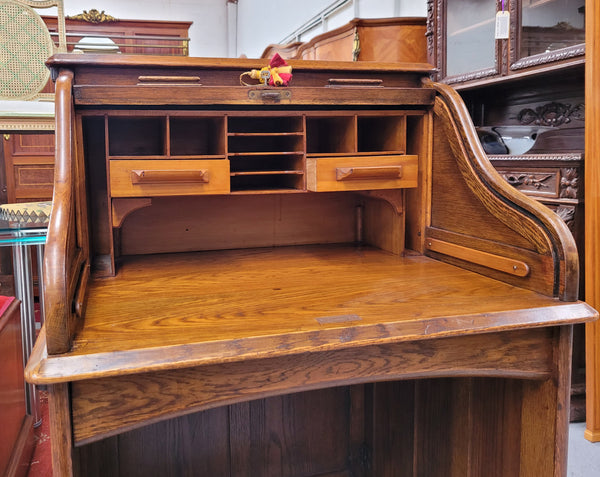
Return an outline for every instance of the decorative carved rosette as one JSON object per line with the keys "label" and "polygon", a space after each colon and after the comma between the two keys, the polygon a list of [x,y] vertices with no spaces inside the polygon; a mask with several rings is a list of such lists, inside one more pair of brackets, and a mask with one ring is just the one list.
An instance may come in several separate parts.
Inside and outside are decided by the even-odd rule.
{"label": "decorative carved rosette", "polygon": [[565,168],[561,169],[560,192],[560,198],[568,198],[577,199],[578,193],[579,181],[578,170],[574,168]]}

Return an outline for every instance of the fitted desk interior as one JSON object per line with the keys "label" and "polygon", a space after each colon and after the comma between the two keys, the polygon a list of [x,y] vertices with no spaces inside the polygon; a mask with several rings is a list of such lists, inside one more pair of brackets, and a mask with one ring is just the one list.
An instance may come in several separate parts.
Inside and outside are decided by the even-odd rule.
{"label": "fitted desk interior", "polygon": [[450,88],[428,81],[429,65],[295,61],[292,87],[238,86],[241,73],[262,66],[255,61],[96,55],[57,55],[48,61],[56,77],[57,160],[53,211],[45,257],[45,325],[26,371],[28,381],[49,386],[54,475],[203,475],[218,476],[565,475],[572,324],[595,319],[595,311],[577,299],[578,257],[569,230],[556,215],[507,186],[488,163],[460,99]]}

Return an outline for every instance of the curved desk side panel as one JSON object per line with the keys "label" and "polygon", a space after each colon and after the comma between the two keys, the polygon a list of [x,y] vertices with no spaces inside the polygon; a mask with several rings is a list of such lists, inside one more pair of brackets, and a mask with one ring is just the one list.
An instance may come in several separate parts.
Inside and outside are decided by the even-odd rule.
{"label": "curved desk side panel", "polygon": [[44,281],[47,285],[44,298],[45,302],[47,343],[49,354],[57,354],[67,352],[70,348],[76,325],[76,314],[82,315],[81,306],[75,304],[77,291],[85,289],[86,275],[89,269],[89,250],[86,219],[84,178],[81,159],[76,147],[77,143],[73,115],[72,85],[73,75],[72,71],[61,71],[56,81],[56,161],[55,184],[53,196],[53,210],[48,229],[48,236],[45,254]]}
{"label": "curved desk side panel", "polygon": [[555,214],[507,184],[491,165],[481,146],[465,106],[460,97],[452,88],[442,84],[427,82],[426,86],[434,88],[439,95],[433,110],[434,120],[431,221],[426,234],[425,247],[428,255],[465,267],[507,282],[567,301],[575,301],[578,295],[579,266],[576,245],[566,224]]}

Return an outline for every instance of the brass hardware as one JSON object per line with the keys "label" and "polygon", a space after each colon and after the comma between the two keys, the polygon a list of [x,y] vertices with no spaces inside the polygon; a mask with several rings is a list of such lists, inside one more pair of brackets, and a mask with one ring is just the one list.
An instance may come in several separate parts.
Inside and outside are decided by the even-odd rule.
{"label": "brass hardware", "polygon": [[105,14],[104,10],[100,12],[96,9],[92,9],[88,11],[84,10],[83,13],[72,16],[67,16],[66,18],[74,20],[84,21],[95,24],[113,22],[120,21],[116,18],[111,16],[112,15]]}
{"label": "brass hardware", "polygon": [[263,85],[267,86],[269,82],[269,80],[271,76],[271,72],[267,69],[262,69],[260,72],[260,80]]}
{"label": "brass hardware", "polygon": [[4,134],[3,136],[6,141],[10,140],[10,134]]}
{"label": "brass hardware", "polygon": [[358,28],[355,28],[355,33],[353,41],[353,49],[352,53],[353,57],[353,61],[358,61],[358,58],[361,50],[360,45],[360,40],[358,32]]}
{"label": "brass hardware", "polygon": [[251,100],[261,100],[265,101],[278,102],[282,100],[291,100],[291,90],[276,90],[278,91],[262,89],[264,90],[250,90],[248,93],[248,98]]}

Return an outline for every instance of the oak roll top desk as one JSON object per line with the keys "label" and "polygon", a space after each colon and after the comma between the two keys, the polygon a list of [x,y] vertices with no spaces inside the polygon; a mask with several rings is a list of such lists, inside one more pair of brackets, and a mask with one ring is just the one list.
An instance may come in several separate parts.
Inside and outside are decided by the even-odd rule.
{"label": "oak roll top desk", "polygon": [[508,186],[487,161],[461,100],[451,88],[429,81],[430,65],[295,61],[291,87],[239,86],[240,74],[265,65],[256,60],[62,54],[48,60],[56,81],[56,168],[53,209],[45,255],[45,325],[26,370],[27,380],[49,388],[54,476],[97,476],[409,476],[467,475],[504,476],[565,476],[572,325],[594,319],[597,312],[577,300],[578,255],[569,230],[555,214]]}

